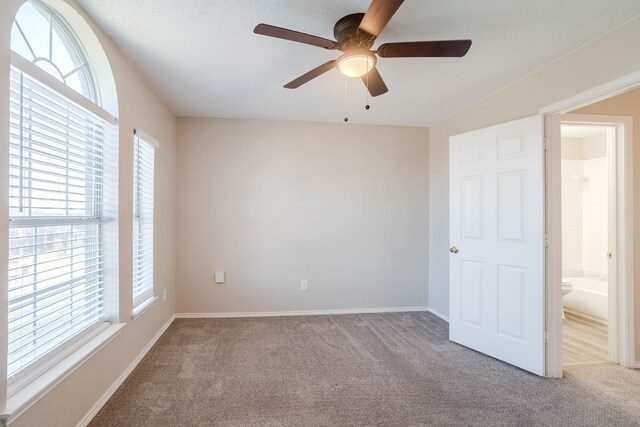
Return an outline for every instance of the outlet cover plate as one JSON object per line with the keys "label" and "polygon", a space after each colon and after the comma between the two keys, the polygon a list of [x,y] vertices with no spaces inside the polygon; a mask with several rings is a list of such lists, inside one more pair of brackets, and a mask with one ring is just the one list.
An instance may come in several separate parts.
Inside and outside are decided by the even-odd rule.
{"label": "outlet cover plate", "polygon": [[215,284],[221,284],[225,283],[225,272],[215,272],[214,276],[214,280]]}

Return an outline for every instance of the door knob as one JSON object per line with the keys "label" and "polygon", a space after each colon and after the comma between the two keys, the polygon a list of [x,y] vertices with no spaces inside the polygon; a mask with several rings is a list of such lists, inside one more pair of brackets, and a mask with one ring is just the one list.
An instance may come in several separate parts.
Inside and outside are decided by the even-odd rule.
{"label": "door knob", "polygon": [[458,247],[454,246],[450,248],[449,251],[454,254],[457,254],[459,251]]}

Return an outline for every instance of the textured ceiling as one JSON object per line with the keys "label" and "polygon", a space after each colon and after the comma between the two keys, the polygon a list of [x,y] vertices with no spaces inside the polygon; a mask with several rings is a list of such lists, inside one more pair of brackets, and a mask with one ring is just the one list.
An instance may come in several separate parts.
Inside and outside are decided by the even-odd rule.
{"label": "textured ceiling", "polygon": [[367,11],[369,0],[241,0],[78,0],[85,9],[123,50],[173,111],[180,116],[286,119],[339,122],[347,113],[351,122],[422,126],[431,125],[467,107],[512,82],[640,15],[640,0],[406,0],[379,38],[375,46],[387,42],[471,38],[474,44],[465,58],[387,58],[378,60],[378,67],[390,91],[370,101],[372,110],[365,111],[366,91],[360,79],[348,80],[345,102],[345,78],[334,69],[296,90],[283,89],[284,84],[337,55],[335,51],[252,34],[257,23],[266,23],[333,39],[333,25],[339,18],[350,13]]}

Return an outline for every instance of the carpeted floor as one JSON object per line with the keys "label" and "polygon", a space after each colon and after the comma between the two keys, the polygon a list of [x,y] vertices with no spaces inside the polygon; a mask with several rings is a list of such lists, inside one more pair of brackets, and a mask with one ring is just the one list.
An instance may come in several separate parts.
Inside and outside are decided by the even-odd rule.
{"label": "carpeted floor", "polygon": [[541,378],[447,341],[447,323],[428,313],[401,313],[333,316],[227,319],[177,319],[90,424],[97,426],[421,426],[640,426],[640,372],[609,365],[574,367],[567,370],[565,379],[555,380]]}

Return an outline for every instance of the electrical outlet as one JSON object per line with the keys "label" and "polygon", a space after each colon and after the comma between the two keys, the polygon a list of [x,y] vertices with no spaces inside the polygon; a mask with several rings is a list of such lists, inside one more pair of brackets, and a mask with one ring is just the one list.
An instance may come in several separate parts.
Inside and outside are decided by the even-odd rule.
{"label": "electrical outlet", "polygon": [[308,281],[306,280],[301,280],[300,285],[300,289],[303,291],[307,291],[308,289]]}
{"label": "electrical outlet", "polygon": [[167,291],[165,288],[163,291],[163,302],[166,302],[167,296]]}

